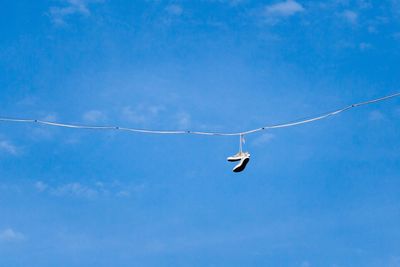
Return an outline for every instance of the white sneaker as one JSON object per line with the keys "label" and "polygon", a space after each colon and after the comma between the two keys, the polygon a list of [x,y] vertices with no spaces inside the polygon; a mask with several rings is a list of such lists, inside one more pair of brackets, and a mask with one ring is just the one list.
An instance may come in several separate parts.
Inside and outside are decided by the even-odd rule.
{"label": "white sneaker", "polygon": [[239,152],[233,156],[228,157],[227,159],[229,162],[233,162],[238,161],[242,159],[245,153],[241,152]]}
{"label": "white sneaker", "polygon": [[242,158],[241,158],[239,163],[233,168],[233,172],[240,172],[244,170],[250,159],[250,154],[248,152],[244,152],[243,154],[242,152]]}

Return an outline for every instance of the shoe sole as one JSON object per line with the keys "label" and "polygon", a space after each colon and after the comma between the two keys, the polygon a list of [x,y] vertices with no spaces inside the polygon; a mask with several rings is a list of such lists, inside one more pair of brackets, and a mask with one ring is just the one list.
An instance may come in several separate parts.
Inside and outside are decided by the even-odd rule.
{"label": "shoe sole", "polygon": [[227,161],[232,162],[240,161],[242,159],[240,158],[227,158]]}
{"label": "shoe sole", "polygon": [[250,159],[251,158],[245,158],[242,163],[242,164],[237,165],[233,170],[233,172],[240,172],[244,170]]}

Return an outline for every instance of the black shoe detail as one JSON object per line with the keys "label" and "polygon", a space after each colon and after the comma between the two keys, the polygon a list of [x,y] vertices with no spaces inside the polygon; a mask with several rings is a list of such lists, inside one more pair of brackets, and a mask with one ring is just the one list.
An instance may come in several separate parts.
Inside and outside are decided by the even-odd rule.
{"label": "black shoe detail", "polygon": [[236,167],[235,165],[235,169],[234,167],[233,172],[240,172],[244,170],[250,159],[251,158],[247,157],[243,159],[242,160]]}

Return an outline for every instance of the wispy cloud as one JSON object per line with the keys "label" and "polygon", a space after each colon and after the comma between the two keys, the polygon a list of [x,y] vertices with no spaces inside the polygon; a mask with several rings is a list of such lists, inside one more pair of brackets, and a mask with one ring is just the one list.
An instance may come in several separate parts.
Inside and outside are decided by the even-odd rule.
{"label": "wispy cloud", "polygon": [[166,8],[167,13],[171,15],[178,16],[179,16],[183,13],[183,9],[181,5],[175,4],[170,4],[172,5],[168,5]]}
{"label": "wispy cloud", "polygon": [[361,51],[365,51],[370,49],[372,48],[372,44],[364,42],[361,42],[359,45],[359,47]]}
{"label": "wispy cloud", "polygon": [[376,110],[369,112],[369,117],[368,117],[370,121],[380,121],[385,119],[385,118],[384,114],[380,111]]}
{"label": "wispy cloud", "polygon": [[185,112],[181,112],[179,113],[178,113],[176,117],[177,117],[177,124],[178,128],[182,129],[186,129],[190,127],[191,125],[191,117],[189,113]]}
{"label": "wispy cloud", "polygon": [[16,103],[19,106],[35,106],[37,103],[39,99],[35,96],[29,95],[25,97],[20,100]]}
{"label": "wispy cloud", "polygon": [[361,9],[368,9],[373,7],[373,2],[368,0],[359,0],[357,3],[358,7]]}
{"label": "wispy cloud", "polygon": [[58,117],[56,113],[50,113],[48,114],[41,118],[43,119],[41,120],[48,121],[54,122],[57,121]]}
{"label": "wispy cloud", "polygon": [[102,197],[130,197],[144,190],[145,186],[144,184],[122,184],[116,181],[110,183],[96,182],[93,184],[83,184],[79,182],[74,182],[58,185],[53,185],[53,186],[42,181],[37,181],[34,185],[35,190],[39,193],[45,193],[51,196],[60,197],[69,197],[85,199],[92,200]]}
{"label": "wispy cloud", "polygon": [[91,12],[90,13],[89,5],[92,3],[99,2],[101,1],[91,0],[64,0],[62,5],[60,6],[56,6],[50,7],[49,11],[49,15],[51,19],[52,22],[56,25],[65,25],[66,23],[66,19],[71,16],[76,15],[85,16],[89,16]]}
{"label": "wispy cloud", "polygon": [[299,3],[294,0],[286,0],[288,1],[281,2],[266,6],[264,12],[265,17],[266,17],[268,22],[276,22],[283,18],[286,18],[292,16],[305,10],[303,6]]}
{"label": "wispy cloud", "polygon": [[0,241],[7,242],[16,242],[21,241],[25,239],[25,236],[21,233],[16,231],[11,228],[7,228],[0,232]]}
{"label": "wispy cloud", "polygon": [[230,5],[231,6],[236,6],[244,2],[246,0],[213,0],[213,1],[222,3],[226,3]]}
{"label": "wispy cloud", "polygon": [[358,22],[358,14],[356,12],[349,10],[344,10],[340,15],[345,21],[349,23],[354,25],[355,24]]}
{"label": "wispy cloud", "polygon": [[[29,136],[36,141],[51,140],[52,140],[57,129],[50,127],[34,127],[32,131],[32,135]],[[41,112],[42,114],[39,118],[44,121],[55,122],[59,120],[59,116],[56,113],[52,112]]]}
{"label": "wispy cloud", "polygon": [[51,195],[61,197],[74,197],[92,199],[96,197],[98,195],[99,191],[94,188],[92,188],[88,186],[82,185],[82,184],[78,182],[68,183],[56,186],[51,186],[42,181],[38,181],[34,184],[34,188],[40,193],[44,193],[46,192]]}
{"label": "wispy cloud", "polygon": [[7,140],[0,140],[0,152],[3,152],[11,155],[16,156],[20,153],[20,149],[18,148],[13,144],[9,141]]}
{"label": "wispy cloud", "polygon": [[170,4],[166,6],[164,10],[165,12],[165,14],[160,17],[160,22],[161,22],[163,26],[169,27],[173,22],[178,21],[179,21],[179,19],[184,13],[184,7],[183,9],[182,5],[178,4],[174,3],[176,4]]}
{"label": "wispy cloud", "polygon": [[35,188],[40,192],[41,192],[45,191],[48,187],[48,185],[41,181],[39,181],[35,183]]}
{"label": "wispy cloud", "polygon": [[105,121],[107,116],[106,117],[105,113],[99,110],[91,110],[86,112],[85,112],[82,117],[84,118],[82,119],[86,122],[94,123],[101,122]]}
{"label": "wispy cloud", "polygon": [[84,185],[78,182],[73,182],[75,183],[70,183],[62,185],[52,189],[51,194],[55,195],[56,196],[69,196],[80,197],[90,199],[92,199],[98,196],[98,191],[94,189]]}
{"label": "wispy cloud", "polygon": [[160,112],[164,110],[164,106],[151,105],[147,105],[141,104],[135,107],[127,106],[122,109],[122,116],[124,120],[127,120],[137,124],[143,124],[147,123],[156,119]]}
{"label": "wispy cloud", "polygon": [[258,147],[256,146],[261,146],[266,144],[272,141],[275,137],[276,136],[270,133],[265,133],[253,140],[252,145]]}

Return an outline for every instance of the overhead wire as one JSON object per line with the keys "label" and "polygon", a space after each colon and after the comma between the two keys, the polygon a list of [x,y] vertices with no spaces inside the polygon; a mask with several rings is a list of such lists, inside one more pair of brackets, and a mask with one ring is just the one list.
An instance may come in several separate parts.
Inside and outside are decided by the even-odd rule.
{"label": "overhead wire", "polygon": [[78,129],[103,130],[113,130],[147,134],[188,134],[197,135],[220,136],[242,136],[266,130],[290,127],[313,122],[333,116],[357,107],[383,101],[400,96],[400,92],[366,101],[353,104],[318,116],[302,120],[298,120],[290,122],[266,126],[240,132],[216,132],[202,131],[180,130],[160,130],[146,129],[112,126],[100,126],[92,125],[74,124],[54,122],[36,119],[14,118],[0,117],[0,122],[30,123],[58,127]]}

